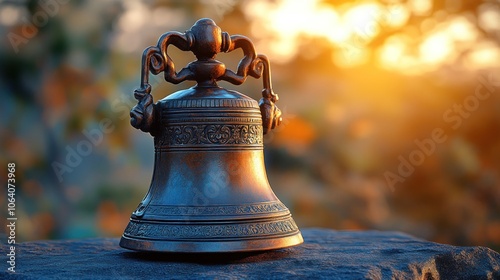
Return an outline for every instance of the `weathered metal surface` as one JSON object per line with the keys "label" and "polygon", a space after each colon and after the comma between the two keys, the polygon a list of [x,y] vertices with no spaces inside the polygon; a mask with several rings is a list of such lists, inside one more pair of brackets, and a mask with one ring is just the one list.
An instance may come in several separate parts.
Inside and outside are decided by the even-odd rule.
{"label": "weathered metal surface", "polygon": [[[281,112],[275,104],[279,96],[272,91],[269,60],[263,55],[257,55],[250,39],[240,35],[230,36],[224,32],[210,19],[201,19],[186,33],[168,32],[161,36],[156,46],[147,47],[142,56],[141,86],[133,92],[139,103],[131,110],[131,125],[154,136],[155,150],[155,163],[153,176],[149,191],[133,214],[120,242],[121,247],[135,250],[177,252],[222,252],[267,250],[288,247],[302,243],[302,237],[289,211],[274,194],[268,182],[263,159],[263,135],[281,123]],[[195,80],[197,85],[189,89],[178,91],[155,103],[151,94],[151,87],[148,82],[150,72],[154,74],[164,73],[165,80],[172,83],[179,83],[186,80]],[[238,92],[219,87],[216,82],[222,80],[237,84],[243,83],[248,76],[263,79],[262,99],[258,102]],[[177,72],[166,50],[170,44],[184,51],[192,51],[198,59]],[[236,72],[227,69],[223,63],[215,60],[217,53],[233,51],[242,48],[244,55]]]}

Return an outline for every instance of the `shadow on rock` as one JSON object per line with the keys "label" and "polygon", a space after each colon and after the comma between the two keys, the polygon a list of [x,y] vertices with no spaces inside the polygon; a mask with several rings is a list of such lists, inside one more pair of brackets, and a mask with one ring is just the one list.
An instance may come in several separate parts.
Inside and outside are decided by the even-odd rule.
{"label": "shadow on rock", "polygon": [[293,248],[284,249],[269,251],[247,252],[223,253],[173,253],[151,252],[124,252],[119,255],[127,259],[132,259],[141,261],[156,262],[194,263],[208,265],[247,263],[269,262],[292,257],[299,252]]}

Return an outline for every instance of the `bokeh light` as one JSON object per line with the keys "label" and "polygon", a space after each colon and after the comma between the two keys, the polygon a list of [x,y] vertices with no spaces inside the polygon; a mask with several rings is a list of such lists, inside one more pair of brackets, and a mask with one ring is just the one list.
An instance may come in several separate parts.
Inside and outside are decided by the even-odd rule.
{"label": "bokeh light", "polygon": [[[120,235],[131,213],[148,189],[153,165],[153,142],[151,137],[130,127],[128,111],[136,104],[132,92],[139,85],[140,57],[143,49],[156,43],[159,36],[168,30],[185,31],[200,17],[211,17],[229,34],[242,34],[252,38],[258,52],[266,54],[272,62],[274,90],[280,95],[279,106],[285,114],[282,126],[266,137],[266,166],[272,188],[290,209],[300,227],[318,226],[345,229],[401,230],[430,240],[461,245],[482,245],[500,249],[500,97],[500,3],[496,1],[367,0],[351,1],[316,0],[116,1],[62,1],[47,11],[38,1],[0,1],[0,89],[3,95],[0,105],[1,159],[17,163],[19,236],[21,240]],[[170,85],[159,76],[152,77],[154,100],[194,84]],[[256,99],[260,98],[261,81],[249,79],[244,85],[237,87],[221,82],[221,86],[237,90]],[[425,155],[408,176],[401,176],[401,165],[419,153]],[[169,48],[178,69],[194,59],[193,55]],[[71,156],[82,141],[89,141],[88,134],[96,137],[89,153],[76,158]],[[217,56],[234,70],[242,54],[234,52]],[[76,162],[61,175],[54,170],[54,163],[68,164],[68,159]],[[442,132],[443,142],[430,142],[436,129]],[[394,185],[386,178],[389,173],[402,177]],[[6,193],[0,193],[0,205],[5,205]],[[110,126],[105,132],[101,129],[103,122]]]}

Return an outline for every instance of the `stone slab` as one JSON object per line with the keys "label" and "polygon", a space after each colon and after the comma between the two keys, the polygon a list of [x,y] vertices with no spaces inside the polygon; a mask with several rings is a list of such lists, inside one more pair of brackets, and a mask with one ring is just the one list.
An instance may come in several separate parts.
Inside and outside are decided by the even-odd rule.
{"label": "stone slab", "polygon": [[[119,248],[119,238],[105,238],[74,240],[39,241],[16,244],[16,273],[7,272],[8,265],[4,261],[0,279],[191,279],[312,279],[484,279],[500,279],[500,254],[486,247],[459,247],[434,243],[423,240],[398,232],[362,231],[338,231],[327,229],[303,229],[304,244],[295,247],[265,252],[238,254],[171,254],[135,252]],[[2,252],[7,252],[8,247],[4,244]]]}

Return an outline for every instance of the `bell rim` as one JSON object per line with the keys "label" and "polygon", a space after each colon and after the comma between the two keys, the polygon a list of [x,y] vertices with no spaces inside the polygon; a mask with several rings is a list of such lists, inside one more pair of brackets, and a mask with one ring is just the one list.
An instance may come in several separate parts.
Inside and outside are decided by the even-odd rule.
{"label": "bell rim", "polygon": [[260,238],[237,240],[228,240],[224,241],[220,240],[212,241],[208,240],[200,241],[151,240],[131,237],[122,235],[119,243],[120,247],[138,252],[154,252],[177,253],[220,253],[243,252],[253,252],[283,249],[299,245],[304,242],[303,238],[299,230],[295,232],[277,237]]}

